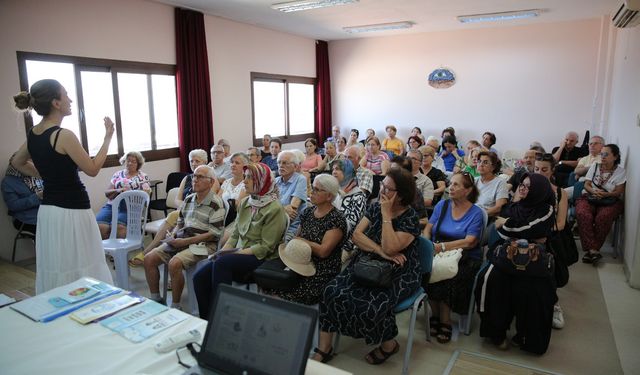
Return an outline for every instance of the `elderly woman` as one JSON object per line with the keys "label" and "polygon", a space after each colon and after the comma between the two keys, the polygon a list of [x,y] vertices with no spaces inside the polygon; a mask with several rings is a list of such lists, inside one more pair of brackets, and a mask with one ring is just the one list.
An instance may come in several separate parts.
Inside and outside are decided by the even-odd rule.
{"label": "elderly woman", "polygon": [[232,177],[225,180],[218,191],[218,195],[225,201],[229,203],[229,211],[225,220],[226,230],[222,242],[226,242],[229,232],[233,230],[233,225],[235,222],[235,217],[237,213],[237,209],[242,199],[247,196],[244,183],[244,167],[250,163],[249,158],[246,154],[239,152],[231,155],[230,166]]}
{"label": "elderly woman", "polygon": [[385,129],[387,136],[382,143],[382,150],[389,151],[393,153],[393,155],[402,155],[404,152],[404,144],[401,139],[396,137],[397,130],[394,125],[388,125]]}
{"label": "elderly woman", "polygon": [[[161,245],[161,241],[165,239],[167,233],[172,231],[177,223],[179,215],[179,210],[175,210],[169,213],[151,242],[145,248],[129,261],[130,267],[138,267],[143,265],[144,255],[148,253],[153,249]],[[187,196],[193,193],[193,172],[183,178],[178,188],[178,192],[174,203],[175,207],[180,207]],[[198,167],[207,164],[207,151],[200,149],[195,149],[189,152],[189,161],[192,172]],[[213,181],[214,186],[212,191],[218,191],[219,185],[217,179]]]}
{"label": "elderly woman", "polygon": [[447,178],[443,171],[437,168],[433,164],[436,156],[435,149],[429,146],[423,146],[418,149],[422,156],[421,172],[431,180],[434,186],[434,196],[432,205],[435,205],[440,199],[444,193],[446,186]]}
{"label": "elderly woman", "polygon": [[304,160],[301,163],[301,172],[307,172],[316,171],[318,167],[322,161],[322,156],[317,153],[317,141],[313,138],[309,138],[305,140],[305,149],[306,151]]}
{"label": "elderly woman", "polygon": [[436,254],[442,252],[459,248],[463,249],[463,255],[459,262],[458,273],[451,279],[439,281],[428,285],[427,292],[430,297],[430,303],[433,314],[430,320],[431,335],[436,336],[438,343],[447,343],[451,340],[452,330],[450,318],[451,311],[461,314],[467,313],[474,278],[482,263],[482,253],[479,242],[483,227],[483,210],[474,204],[478,196],[478,191],[471,176],[467,173],[457,173],[452,176],[449,191],[450,199],[441,201],[437,204],[431,217],[424,230],[423,235],[434,242],[434,250]]}
{"label": "elderly woman", "polygon": [[[477,295],[483,297],[479,299],[481,321],[480,336],[489,338],[503,350],[510,346],[505,336],[515,316],[516,321],[516,334],[511,340],[511,344],[524,350],[542,355],[547,349],[550,339],[554,304],[557,302],[553,275],[541,276],[529,275],[525,273],[516,275],[508,272],[497,266],[493,265],[482,271],[478,278]],[[554,212],[555,196],[548,179],[540,174],[524,174],[517,189],[519,200],[503,207],[500,218],[496,220],[496,227],[501,240],[508,241],[516,239],[525,240],[529,243],[544,244],[552,228],[555,219]],[[493,258],[492,263],[497,264]]]}
{"label": "elderly woman", "polygon": [[[368,345],[381,344],[365,356],[367,363],[378,365],[384,362],[399,350],[399,345],[395,338],[398,333],[393,310],[398,302],[410,296],[420,286],[421,272],[416,238],[419,234],[418,218],[411,206],[415,196],[415,186],[411,172],[398,168],[392,168],[381,183],[380,202],[372,205],[354,231],[353,240],[359,250],[353,262],[339,275],[326,286],[320,308],[320,327],[319,344],[314,359],[326,362],[333,357],[332,340],[334,331],[355,338],[364,338]],[[392,286],[388,288],[376,288],[363,286],[357,283],[354,277],[354,264],[366,253],[375,258],[392,262],[397,266],[393,268]]]}
{"label": "elderly woman", "polygon": [[444,163],[446,172],[453,172],[454,166],[464,157],[465,153],[461,150],[457,148],[457,141],[455,136],[448,135],[443,138],[442,143],[442,150],[439,156],[441,157]]}
{"label": "elderly woman", "polygon": [[200,317],[204,319],[208,318],[211,302],[217,290],[218,285],[222,283],[229,284],[233,281],[244,281],[261,264],[268,259],[277,258],[277,247],[286,228],[286,214],[279,200],[272,173],[267,165],[262,163],[248,165],[244,167],[244,185],[248,196],[241,201],[238,209],[235,228],[231,236],[217,256],[195,273],[193,278],[196,298],[198,302]]}
{"label": "elderly woman", "polygon": [[343,214],[346,220],[348,227],[348,231],[346,232],[344,245],[342,249],[349,253],[353,250],[352,233],[356,226],[360,221],[364,214],[366,208],[367,196],[358,186],[354,166],[350,160],[347,159],[343,160],[338,160],[332,163],[332,174],[338,181],[340,189],[335,201],[336,205]]}
{"label": "elderly woman", "polygon": [[430,147],[434,150],[435,154],[434,159],[432,163],[434,168],[436,168],[442,171],[442,172],[446,172],[446,168],[444,162],[444,160],[439,156],[438,151],[440,148],[440,141],[438,137],[434,136],[429,136],[427,139],[426,146]]}
{"label": "elderly woman", "polygon": [[[622,212],[624,204],[621,198],[624,192],[626,183],[626,172],[620,165],[620,151],[618,146],[614,144],[607,144],[601,151],[601,163],[594,163],[589,169],[586,175],[583,196],[576,201],[576,214],[582,248],[586,252],[581,261],[592,264],[602,258],[600,251],[615,219]],[[604,205],[589,201],[588,197],[596,200],[616,198],[612,204]]]}
{"label": "elderly woman", "polygon": [[376,175],[385,175],[389,166],[389,157],[385,152],[381,151],[381,147],[379,139],[374,136],[367,139],[366,149],[366,153],[365,157],[361,159],[360,166],[366,168],[370,170]]}
{"label": "elderly woman", "polygon": [[[120,157],[120,162],[125,168],[117,172],[112,176],[109,187],[105,192],[105,195],[108,199],[107,203],[103,206],[96,216],[101,235],[103,239],[109,238],[111,229],[112,211],[112,201],[122,192],[130,190],[143,190],[151,195],[151,188],[149,184],[149,178],[145,173],[140,170],[144,163],[144,158],[140,152],[135,151],[131,151]],[[117,237],[122,238],[126,237],[126,231],[127,215],[126,204],[123,200],[120,204],[118,212],[118,220]]]}
{"label": "elderly woman", "polygon": [[337,151],[339,154],[343,154],[347,147],[347,140],[344,136],[340,136],[336,139],[335,143],[336,142]]}
{"label": "elderly woman", "polygon": [[477,166],[480,176],[476,178],[476,185],[480,193],[477,204],[486,210],[489,217],[491,218],[498,215],[503,205],[507,203],[509,197],[507,185],[505,181],[497,176],[501,168],[501,163],[496,154],[492,152],[483,151],[478,154],[478,159]]}
{"label": "elderly woman", "polygon": [[341,249],[346,238],[347,224],[343,215],[332,203],[338,194],[339,187],[338,182],[333,176],[326,174],[321,174],[314,179],[310,200],[313,205],[306,208],[300,216],[301,225],[294,239],[302,240],[311,247],[311,260],[317,270],[313,276],[303,277],[299,285],[293,289],[288,291],[273,290],[265,289],[267,293],[276,295],[287,300],[308,305],[313,305],[320,302],[324,288],[341,270]]}
{"label": "elderly woman", "polygon": [[344,158],[344,154],[338,153],[335,144],[328,140],[325,144],[325,154],[324,158],[317,168],[316,170],[312,170],[312,172],[326,172],[330,171],[330,165],[335,161]]}

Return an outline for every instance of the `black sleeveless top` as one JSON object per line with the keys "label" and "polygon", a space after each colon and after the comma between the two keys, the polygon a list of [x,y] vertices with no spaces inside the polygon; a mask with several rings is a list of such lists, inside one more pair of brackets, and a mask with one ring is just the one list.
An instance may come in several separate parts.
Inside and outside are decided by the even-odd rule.
{"label": "black sleeveless top", "polygon": [[[46,130],[40,135],[36,135],[31,128],[27,140],[27,147],[32,159],[44,182],[44,188],[42,205],[51,205],[71,209],[86,209],[90,208],[90,202],[88,194],[84,185],[81,181],[78,174],[78,167],[69,155],[65,155],[58,153],[55,149],[61,130],[59,126],[55,126]],[[53,147],[50,142],[52,132],[56,132]]]}
{"label": "black sleeveless top", "polygon": [[183,189],[183,195],[182,200],[183,200],[189,195],[193,193],[193,183],[192,185],[193,172],[192,174],[188,174],[186,177],[185,185]]}

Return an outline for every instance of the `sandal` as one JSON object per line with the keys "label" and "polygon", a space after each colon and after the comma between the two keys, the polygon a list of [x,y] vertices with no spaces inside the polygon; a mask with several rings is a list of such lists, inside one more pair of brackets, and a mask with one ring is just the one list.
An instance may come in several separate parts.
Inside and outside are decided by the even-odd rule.
{"label": "sandal", "polygon": [[582,258],[582,262],[585,263],[591,263],[593,262],[592,255],[590,252],[586,252]]}
{"label": "sandal", "polygon": [[435,337],[437,336],[439,331],[440,323],[439,317],[432,317],[429,319],[430,331],[430,336]]}
{"label": "sandal", "polygon": [[441,323],[440,324],[436,338],[438,342],[442,344],[448,343],[451,341],[452,335],[452,328],[451,324]]}
{"label": "sandal", "polygon": [[[376,348],[371,351],[365,356],[365,360],[370,364],[375,365],[379,365],[383,363],[390,357],[398,352],[400,347],[399,343],[395,340],[395,346],[391,351],[387,352],[380,346]],[[378,357],[378,353],[382,355],[382,357]]]}
{"label": "sandal", "polygon": [[129,266],[134,268],[142,266],[144,261],[144,253],[141,251],[128,261]]}
{"label": "sandal", "polygon": [[321,359],[320,362],[325,363],[329,362],[335,355],[333,352],[333,348],[332,348],[327,352],[325,352],[316,347],[316,348],[313,349],[314,352],[320,355]]}

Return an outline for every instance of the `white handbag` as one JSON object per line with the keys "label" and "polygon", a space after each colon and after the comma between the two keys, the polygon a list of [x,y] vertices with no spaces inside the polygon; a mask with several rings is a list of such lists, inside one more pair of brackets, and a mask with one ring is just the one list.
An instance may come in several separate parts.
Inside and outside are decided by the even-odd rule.
{"label": "white handbag", "polygon": [[458,263],[462,256],[462,249],[456,249],[452,250],[441,252],[434,256],[432,264],[432,270],[429,282],[429,284],[453,278],[458,272]]}

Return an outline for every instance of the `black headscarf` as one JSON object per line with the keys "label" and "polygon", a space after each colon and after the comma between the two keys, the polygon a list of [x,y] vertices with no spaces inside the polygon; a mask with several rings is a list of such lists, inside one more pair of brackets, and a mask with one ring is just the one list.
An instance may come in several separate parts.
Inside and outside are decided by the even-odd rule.
{"label": "black headscarf", "polygon": [[498,231],[503,238],[515,238],[531,240],[546,237],[550,232],[552,228],[554,219],[553,210],[555,199],[555,195],[548,179],[540,174],[536,174],[524,173],[520,180],[520,184],[528,177],[530,181],[530,186],[527,196],[523,199],[517,202],[506,205],[501,212],[501,216],[508,218],[504,225]]}

